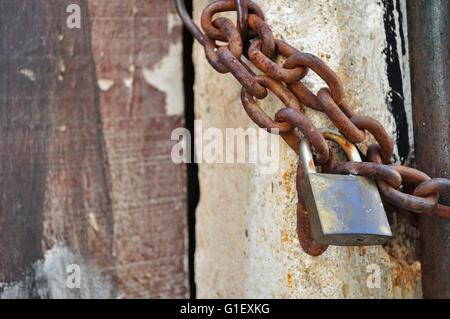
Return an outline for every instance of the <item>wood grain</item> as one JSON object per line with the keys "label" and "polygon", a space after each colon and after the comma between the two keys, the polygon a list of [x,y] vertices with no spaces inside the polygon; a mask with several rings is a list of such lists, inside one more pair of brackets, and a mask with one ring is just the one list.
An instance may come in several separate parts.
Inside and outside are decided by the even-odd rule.
{"label": "wood grain", "polygon": [[[48,282],[51,274],[36,274],[37,264],[46,262],[46,252],[58,245],[65,245],[90,269],[101,274],[112,290],[100,296],[136,298],[186,297],[188,293],[186,253],[186,167],[173,164],[170,158],[171,145],[170,134],[173,129],[183,125],[183,114],[167,114],[168,94],[183,95],[182,91],[167,92],[150,84],[143,71],[152,70],[167,56],[171,46],[181,44],[181,27],[172,21],[175,10],[172,1],[152,0],[121,1],[117,0],[40,1],[0,0],[0,56],[0,181],[0,294],[7,286],[21,283],[22,297],[56,297]],[[69,29],[66,25],[66,7],[72,3],[80,5],[82,12],[82,29]],[[107,89],[102,85],[104,81],[114,84]]]}

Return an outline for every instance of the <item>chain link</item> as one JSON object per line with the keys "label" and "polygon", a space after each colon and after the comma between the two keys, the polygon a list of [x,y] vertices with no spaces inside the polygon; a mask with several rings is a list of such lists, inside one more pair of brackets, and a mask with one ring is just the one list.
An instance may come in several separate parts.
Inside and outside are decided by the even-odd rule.
{"label": "chain link", "polygon": [[[333,168],[334,173],[347,174],[356,174],[375,178],[381,194],[386,201],[393,205],[413,212],[450,219],[450,207],[438,204],[439,193],[450,193],[450,180],[442,178],[431,179],[428,175],[416,169],[392,164],[393,142],[385,128],[376,119],[356,115],[344,100],[345,92],[342,82],[337,75],[325,62],[315,55],[299,51],[282,40],[275,39],[270,28],[266,23],[262,10],[251,0],[222,0],[214,1],[205,8],[201,16],[201,25],[205,33],[204,35],[193,22],[186,11],[182,0],[176,0],[179,13],[186,26],[197,40],[203,45],[207,59],[214,69],[221,73],[231,73],[242,85],[241,101],[248,115],[257,125],[273,133],[278,132],[295,152],[299,153],[299,136],[293,132],[296,127],[310,141],[317,155],[317,163],[325,168]],[[302,104],[325,114],[347,139],[356,144],[364,142],[366,138],[366,131],[372,134],[378,144],[369,145],[364,162],[345,162],[334,167],[330,163],[331,155],[328,145],[320,132],[302,112]],[[314,242],[311,236],[307,213],[299,197],[298,210],[298,227],[300,243],[306,252],[312,255],[319,255],[325,251],[327,247]],[[277,112],[274,120],[258,106],[254,98],[263,99],[268,95],[268,90],[272,91],[286,106]],[[311,69],[317,75],[328,85],[314,94],[301,81]],[[238,17],[236,27],[230,19],[222,17],[213,20],[214,14],[236,10]],[[256,75],[242,59],[242,55],[246,56],[263,75]],[[412,194],[406,194],[401,191],[402,184],[417,186]],[[280,66],[276,61],[279,56],[287,60]],[[299,165],[297,181],[304,175]],[[216,41],[226,42],[226,46],[217,46]],[[299,182],[296,187],[299,193]]]}

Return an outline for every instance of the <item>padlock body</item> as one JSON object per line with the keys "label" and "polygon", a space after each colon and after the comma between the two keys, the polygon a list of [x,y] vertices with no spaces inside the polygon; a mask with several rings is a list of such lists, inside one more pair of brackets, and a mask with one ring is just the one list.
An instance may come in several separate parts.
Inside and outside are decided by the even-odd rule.
{"label": "padlock body", "polygon": [[303,204],[307,208],[313,239],[322,244],[342,246],[383,245],[392,235],[391,231],[377,186],[372,179],[360,176],[311,173],[305,175],[301,182]]}

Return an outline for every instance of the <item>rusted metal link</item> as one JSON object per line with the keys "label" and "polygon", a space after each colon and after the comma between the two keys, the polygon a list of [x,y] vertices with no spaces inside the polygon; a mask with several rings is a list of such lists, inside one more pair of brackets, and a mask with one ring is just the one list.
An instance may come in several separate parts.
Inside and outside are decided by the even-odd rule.
{"label": "rusted metal link", "polygon": [[[254,41],[251,45],[248,50],[248,54],[250,59],[255,66],[260,70],[275,79],[282,82],[287,83],[291,83],[296,82],[303,78],[307,73],[307,69],[304,67],[299,67],[292,69],[287,69],[279,65],[266,55],[262,49],[263,41],[258,39]],[[276,44],[277,53],[285,57],[289,57],[292,53],[291,53],[289,48],[284,41],[278,40],[277,39]]]}
{"label": "rusted metal link", "polygon": [[334,168],[333,172],[337,174],[341,174],[358,175],[362,176],[375,178],[377,180],[382,180],[386,182],[395,189],[399,189],[402,183],[402,179],[400,174],[391,166],[386,165],[378,163],[360,162],[356,162],[351,161],[347,162],[341,163]]}
{"label": "rusted metal link", "polygon": [[[207,36],[212,40],[227,41],[226,35],[222,32],[224,31],[215,27],[212,22],[214,15],[218,13],[225,12],[234,11],[238,8],[235,0],[224,0],[222,1],[215,1],[209,4],[203,11],[201,18],[201,26]],[[258,15],[264,21],[264,15],[260,8],[253,1],[248,1],[248,12]]]}
{"label": "rusted metal link", "polygon": [[352,122],[338,106],[334,101],[328,88],[322,88],[318,93],[318,98],[322,105],[323,111],[330,119],[333,123],[345,137],[353,143],[357,144],[363,142],[365,138],[365,132],[357,128]]}
{"label": "rusted metal link", "polygon": [[192,19],[186,9],[185,2],[184,0],[176,0],[176,5],[177,11],[184,24],[189,31],[198,42],[204,46],[205,44],[205,36],[198,26],[194,23]]}
{"label": "rusted metal link", "polygon": [[[324,112],[324,108],[321,102],[317,96],[312,92],[301,82],[298,81],[287,85],[289,86],[287,87],[294,93],[301,103],[317,111]],[[349,118],[355,117],[355,114],[348,104],[344,101],[342,101],[339,106],[343,113]]]}
{"label": "rusted metal link", "polygon": [[267,97],[267,90],[263,86],[259,84],[254,75],[250,73],[248,67],[244,66],[243,62],[235,57],[227,47],[222,47],[218,49],[218,54],[219,60],[233,75],[250,94],[260,99]]}
{"label": "rusted metal link", "polygon": [[339,105],[339,107],[344,113],[348,118],[352,118],[356,116],[355,112],[352,109],[344,99]]}
{"label": "rusted metal link", "polygon": [[323,112],[323,107],[320,101],[317,96],[313,93],[301,82],[294,82],[296,83],[289,84],[288,87],[296,96],[299,100],[300,102],[309,107],[313,109],[318,111]]}
{"label": "rusted metal link", "polygon": [[[241,57],[243,50],[243,45],[241,37],[238,31],[233,24],[229,19],[220,17],[214,20],[213,24],[218,28],[223,31],[227,39],[228,44],[227,46],[231,53],[238,59]],[[214,41],[207,37],[205,37],[204,48],[205,54],[208,61],[214,69],[220,73],[226,73],[230,72],[229,68],[221,62],[219,58],[218,53],[217,47]]]}
{"label": "rusted metal link", "polygon": [[[380,180],[379,185],[380,191],[391,204],[398,206],[417,213],[424,213],[431,212],[438,204],[438,194],[432,194],[425,197],[421,197],[403,193],[394,189]],[[416,185],[431,178],[424,173],[416,169],[403,166],[393,166],[402,177],[403,182],[407,184]]]}
{"label": "rusted metal link", "polygon": [[[434,178],[423,182],[416,187],[413,195],[418,196],[427,196],[431,194],[438,193],[450,193],[450,180],[443,178]],[[450,207],[442,204],[438,204],[429,214],[434,216],[443,218],[450,219]]]}
{"label": "rusted metal link", "polygon": [[415,197],[416,196],[427,196],[434,193],[450,193],[450,179],[440,178],[434,178],[423,182],[417,186],[414,192]]}
{"label": "rusted metal link", "polygon": [[299,129],[303,134],[307,140],[309,140],[312,146],[317,154],[317,161],[318,165],[324,164],[328,161],[329,157],[329,148],[327,143],[325,139],[320,130],[315,127],[311,120],[298,110],[290,108],[283,108],[276,113],[275,118],[276,122],[287,122]]}
{"label": "rusted metal link", "polygon": [[343,135],[338,132],[334,130],[326,129],[321,129],[322,134],[326,140],[331,141],[335,143],[339,146],[339,148],[343,150],[347,157],[351,160],[357,161],[361,161],[361,157],[358,150],[355,145],[349,142]]}
{"label": "rusted metal link", "polygon": [[[294,93],[301,103],[309,107],[319,111],[323,112],[323,108],[321,103],[315,94],[308,89],[303,83],[299,81],[295,81],[291,82],[289,77],[287,81],[283,81],[288,84],[288,88]],[[283,57],[288,58],[299,51],[291,46],[285,42],[281,40],[276,40],[277,47],[278,53],[282,55]],[[305,72],[305,77],[308,71],[308,67],[300,66],[290,70],[296,70],[294,69],[300,68],[304,68],[306,73]],[[283,67],[282,70],[289,70]]]}
{"label": "rusted metal link", "polygon": [[[261,109],[250,92],[244,87],[241,92],[241,99],[245,110],[250,118],[259,126],[266,129],[271,132],[275,129],[279,130],[279,133],[291,132],[294,127],[291,123],[285,121],[281,122],[274,121],[266,112]],[[283,103],[287,107],[300,110],[301,106],[295,96],[283,85],[267,76],[255,76],[254,79],[258,84],[274,93]]]}
{"label": "rusted metal link", "polygon": [[322,60],[315,55],[298,51],[294,54],[289,57],[284,64],[284,68],[291,69],[298,67],[306,67],[312,70],[324,80],[327,84],[330,90],[334,102],[338,105],[343,101],[344,93],[344,89],[341,81],[333,70]]}
{"label": "rusted metal link", "polygon": [[331,173],[335,170],[334,169],[338,163],[337,161],[338,157],[337,155],[340,150],[336,147],[329,147],[329,157],[327,162],[321,166],[321,171],[324,173]]}
{"label": "rusted metal link", "polygon": [[[416,196],[404,193],[392,187],[386,182],[382,180],[378,180],[377,182],[380,192],[383,196],[383,198],[393,205],[399,207],[418,213],[433,214],[433,211],[438,203],[438,195],[434,194],[424,197]],[[416,169],[403,166],[394,165],[393,168],[401,175],[403,184],[417,185],[430,179],[430,177],[424,173]],[[367,154],[367,159],[372,162],[381,163],[381,155],[380,146],[376,144],[372,144],[368,149]]]}
{"label": "rusted metal link", "polygon": [[243,45],[241,36],[237,29],[234,25],[231,20],[223,17],[219,17],[213,21],[213,25],[220,30],[222,30],[226,37],[226,42],[227,40],[229,50],[232,52],[235,57],[239,59],[241,57],[243,50]]}
{"label": "rusted metal link", "polygon": [[225,74],[225,73],[229,73],[230,71],[227,66],[222,63],[219,58],[217,51],[217,47],[214,40],[212,40],[207,37],[205,37],[204,48],[205,55],[207,60],[209,63],[217,72]]}
{"label": "rusted metal link", "polygon": [[[283,40],[279,39],[275,39],[276,46],[277,50],[277,53],[284,57],[284,58],[288,58],[294,54],[300,51]],[[307,68],[305,67],[300,67],[298,68],[303,68],[307,70]]]}
{"label": "rusted metal link", "polygon": [[259,36],[260,46],[262,53],[270,59],[274,58],[275,54],[276,46],[274,37],[272,32],[269,26],[258,16],[254,14],[250,14],[248,20],[248,24],[251,29],[257,32]]}
{"label": "rusted metal link", "polygon": [[430,210],[434,209],[437,204],[437,196],[426,198],[419,197],[404,193],[393,188],[387,183],[382,180],[378,181],[378,185],[380,192],[383,196],[383,198],[393,205],[399,207],[418,213],[423,213]]}
{"label": "rusted metal link", "polygon": [[381,149],[379,145],[377,144],[370,144],[368,148],[366,154],[366,160],[370,162],[381,163],[382,163],[381,154]]}
{"label": "rusted metal link", "polygon": [[327,249],[329,245],[323,245],[318,243],[313,240],[311,233],[311,228],[307,212],[303,205],[299,202],[297,205],[297,232],[300,244],[305,253],[309,255],[314,257],[322,255]]}
{"label": "rusted metal link", "polygon": [[[330,111],[332,110],[338,122],[346,121],[347,125],[342,125],[342,127],[348,127],[348,121],[345,120],[344,115],[349,118],[356,116],[353,111],[343,99],[344,97],[344,89],[341,81],[333,70],[321,59],[314,55],[298,51],[292,55],[285,62],[284,67],[288,69],[301,66],[312,69],[319,77],[327,83],[331,97],[334,102],[342,112],[340,112],[334,108],[324,108],[321,100],[302,83],[300,82],[285,82],[301,102],[311,108],[323,112],[327,109]],[[349,129],[354,132],[361,138],[362,134],[357,132],[355,127]],[[352,142],[357,143],[357,137]]]}
{"label": "rusted metal link", "polygon": [[237,18],[237,28],[242,37],[243,41],[247,38],[248,26],[247,22],[249,13],[248,10],[248,0],[235,0],[236,4]]}
{"label": "rusted metal link", "polygon": [[302,190],[301,189],[301,181],[304,176],[304,170],[302,164],[298,163],[297,167],[296,186],[298,195],[297,212],[297,232],[300,244],[303,250],[308,254],[312,256],[318,256],[322,254],[327,250],[328,246],[320,244],[314,241],[312,237],[311,230],[311,226],[309,221],[308,214],[301,199]]}
{"label": "rusted metal link", "polygon": [[408,167],[400,165],[392,165],[392,167],[398,171],[402,177],[402,180],[404,184],[413,185],[417,185],[422,182],[431,179],[428,175],[423,172],[411,167]]}
{"label": "rusted metal link", "polygon": [[382,162],[385,164],[390,164],[394,146],[392,140],[384,127],[376,120],[372,118],[363,116],[354,116],[349,119],[358,129],[362,130],[366,130],[370,132],[374,137],[380,146],[381,156]]}
{"label": "rusted metal link", "polygon": [[[259,126],[266,129],[272,133],[278,133],[293,150],[298,154],[299,152],[299,139],[293,130],[296,123],[290,122],[283,119],[274,120],[264,111],[260,108],[250,93],[244,88],[241,90],[241,100],[245,110],[251,119]],[[256,76],[255,79],[259,84],[273,92],[284,104],[288,108],[294,110],[299,114],[304,117],[301,111],[301,105],[293,94],[283,85],[267,76]],[[300,125],[308,125],[306,124],[298,124],[306,122],[305,120],[301,119],[297,124]]]}
{"label": "rusted metal link", "polygon": [[288,90],[284,85],[265,75],[260,75],[255,77],[258,83],[269,90],[277,96],[287,107],[300,111],[303,109],[301,105],[293,93]]}

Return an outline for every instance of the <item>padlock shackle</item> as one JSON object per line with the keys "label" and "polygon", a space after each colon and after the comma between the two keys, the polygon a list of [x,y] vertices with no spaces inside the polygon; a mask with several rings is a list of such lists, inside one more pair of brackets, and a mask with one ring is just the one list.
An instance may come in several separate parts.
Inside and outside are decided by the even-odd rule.
{"label": "padlock shackle", "polygon": [[[325,139],[330,140],[338,144],[343,150],[347,156],[350,161],[362,162],[361,157],[355,145],[348,140],[341,134],[337,131],[329,129],[322,129],[320,130],[323,135]],[[309,141],[305,138],[303,138],[300,143],[300,160],[302,163],[305,173],[306,174],[311,174],[318,173],[314,162],[313,157],[311,150],[311,145]]]}

